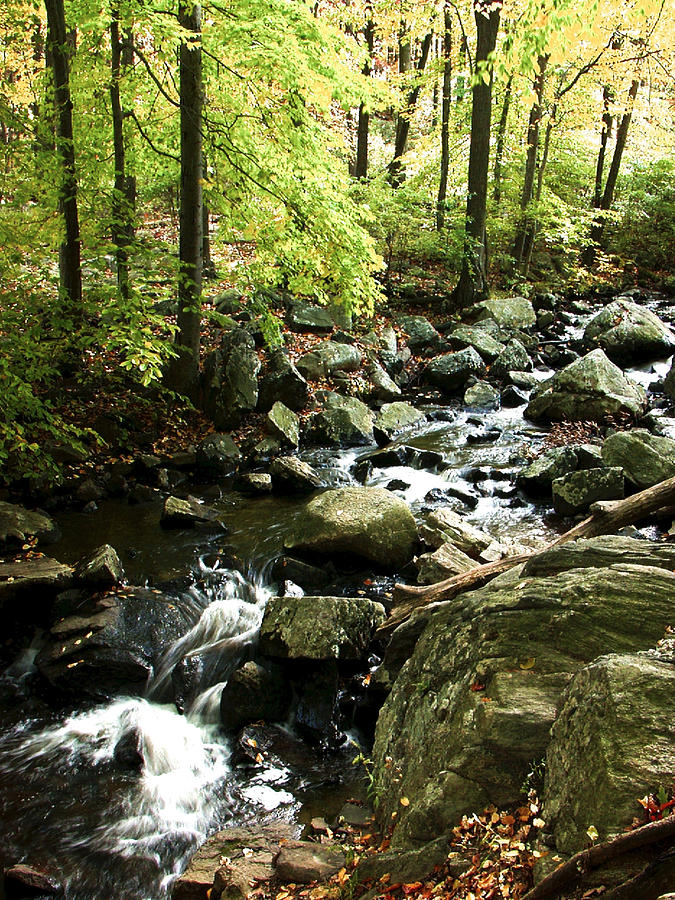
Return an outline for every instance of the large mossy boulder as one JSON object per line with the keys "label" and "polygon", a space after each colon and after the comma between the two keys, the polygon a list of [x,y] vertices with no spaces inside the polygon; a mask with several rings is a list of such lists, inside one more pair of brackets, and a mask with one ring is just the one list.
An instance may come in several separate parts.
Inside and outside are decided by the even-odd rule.
{"label": "large mossy boulder", "polygon": [[627,299],[620,298],[607,305],[588,322],[584,332],[584,344],[589,348],[601,347],[609,358],[620,364],[629,364],[668,356],[675,348],[675,335],[656,315],[649,310]]}
{"label": "large mossy boulder", "polygon": [[602,458],[605,465],[621,467],[629,481],[641,490],[647,488],[675,475],[675,441],[667,437],[653,435],[641,428],[629,431],[613,433],[604,441],[602,448]]}
{"label": "large mossy boulder", "polygon": [[540,497],[550,497],[552,481],[576,470],[578,463],[578,457],[573,447],[554,447],[546,450],[517,475],[516,482],[518,486],[529,495]]}
{"label": "large mossy boulder", "polygon": [[19,547],[25,543],[33,540],[38,543],[43,544],[54,543],[60,536],[60,532],[56,523],[51,517],[41,510],[29,510],[21,506],[0,501],[0,551]]}
{"label": "large mossy boulder", "polygon": [[[601,842],[629,830],[634,818],[642,812],[637,800],[660,789],[670,790],[675,769],[675,658],[672,654],[646,653],[604,655],[578,672],[564,693],[546,756],[546,775],[542,814],[559,853],[572,854],[587,847],[589,826],[595,827]],[[580,789],[580,785],[592,786],[591,790]]]}
{"label": "large mossy boulder", "polygon": [[490,319],[495,321],[500,327],[512,329],[528,328],[536,325],[536,314],[531,302],[527,298],[521,297],[513,297],[509,298],[492,298],[478,303],[468,311],[469,317],[478,322]]}
{"label": "large mossy boulder", "polygon": [[597,349],[576,360],[536,388],[525,411],[526,417],[534,421],[552,422],[557,421],[601,421],[610,416],[638,416],[643,410],[646,403],[646,392],[610,361],[602,350]]}
{"label": "large mossy boulder", "polygon": [[421,356],[432,356],[447,348],[448,344],[432,324],[424,316],[402,316],[400,323],[407,336],[407,344],[413,354]]}
{"label": "large mossy boulder", "polygon": [[314,552],[329,555],[346,554],[367,560],[389,571],[399,569],[411,560],[417,544],[417,530],[414,518],[406,503],[385,489],[369,487],[347,487],[324,492],[308,502],[285,542],[286,549]]}
{"label": "large mossy boulder", "polygon": [[[412,655],[399,674],[378,719],[374,750],[374,788],[379,799],[378,818],[389,825],[397,814],[392,846],[415,846],[451,829],[461,815],[493,803],[500,807],[516,803],[531,762],[544,756],[565,686],[583,665],[608,652],[623,653],[647,649],[659,641],[671,619],[675,574],[656,556],[653,565],[623,565],[620,550],[613,564],[602,568],[578,568],[541,578],[525,577],[518,568],[477,592],[468,593],[434,611],[419,611],[425,626]],[[414,632],[415,616],[407,627]]]}
{"label": "large mossy boulder", "polygon": [[448,342],[453,350],[461,350],[471,346],[477,351],[486,363],[490,363],[497,358],[504,349],[505,345],[490,334],[488,330],[479,326],[460,325],[452,331],[448,337]]}
{"label": "large mossy boulder", "polygon": [[461,392],[471,376],[481,377],[486,371],[486,366],[478,352],[471,346],[463,350],[445,354],[432,358],[424,371],[424,377],[427,382],[447,393],[452,394]]}
{"label": "large mossy boulder", "polygon": [[290,306],[286,319],[287,323],[292,330],[298,332],[325,334],[334,330],[335,323],[328,309],[310,304],[300,300],[296,300]]}
{"label": "large mossy boulder", "polygon": [[310,352],[303,355],[297,362],[297,369],[307,380],[319,380],[327,377],[336,372],[354,372],[358,370],[362,361],[362,356],[358,348],[349,344],[326,341],[319,344]]}
{"label": "large mossy boulder", "polygon": [[274,598],[267,602],[260,631],[259,650],[264,655],[275,659],[314,660],[357,660],[363,658],[367,651],[373,632],[387,618],[382,605],[364,598],[317,596],[305,596],[300,598],[292,597]]}
{"label": "large mossy boulder", "polygon": [[624,481],[623,470],[619,467],[602,467],[585,469],[563,475],[552,482],[552,493],[554,509],[560,514],[566,516],[574,515],[588,509],[591,504],[598,501],[619,500],[624,498]]}
{"label": "large mossy boulder", "polygon": [[426,421],[425,415],[410,404],[403,401],[396,401],[382,406],[375,420],[374,427],[374,435],[380,447],[389,442],[395,435],[408,428],[421,424]]}
{"label": "large mossy boulder", "polygon": [[249,332],[240,327],[224,333],[220,349],[210,354],[205,361],[202,379],[203,395],[203,408],[218,429],[228,429],[240,423],[244,415],[255,410],[258,400],[258,375],[261,365],[256,351],[254,339]]}
{"label": "large mossy boulder", "polygon": [[363,402],[355,398],[343,396],[335,392],[324,392],[319,398],[323,403],[323,408],[312,416],[307,424],[306,437],[312,442],[333,447],[367,445],[373,441],[374,414]]}

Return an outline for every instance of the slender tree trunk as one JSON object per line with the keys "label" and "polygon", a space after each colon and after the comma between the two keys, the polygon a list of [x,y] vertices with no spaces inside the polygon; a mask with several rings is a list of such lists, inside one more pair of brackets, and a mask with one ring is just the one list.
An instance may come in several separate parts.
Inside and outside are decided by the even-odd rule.
{"label": "slender tree trunk", "polygon": [[[486,217],[492,90],[493,80],[491,70],[487,83],[481,78],[472,88],[471,137],[468,177],[468,193],[466,214],[464,258],[459,281],[452,295],[452,303],[455,308],[463,308],[488,296]],[[485,64],[495,47],[499,26],[501,5],[486,5],[484,14],[479,4],[475,2],[475,16],[477,29],[476,70],[480,70],[481,64]]]}
{"label": "slender tree trunk", "polygon": [[[402,170],[402,159],[407,149],[411,120],[419,95],[421,86],[418,82],[409,93],[407,100],[407,108],[398,118],[395,141],[394,157],[388,168],[390,181],[395,186],[400,185],[404,179],[404,174]],[[415,67],[419,73],[424,71],[429,55],[433,35],[430,31],[424,36],[420,57]]]}
{"label": "slender tree trunk", "polygon": [[497,132],[495,148],[495,156],[493,198],[496,204],[500,204],[501,198],[502,172],[504,146],[512,96],[513,74],[511,74],[507,81]]}
{"label": "slender tree trunk", "polygon": [[65,231],[59,255],[60,289],[66,315],[76,328],[82,321],[81,247],[77,199],[77,185],[69,77],[71,48],[71,43],[67,35],[63,0],[45,0],[48,28],[49,60],[53,78],[53,93],[56,118],[56,146],[61,168],[59,202],[64,221]]}
{"label": "slender tree trunk", "polygon": [[452,56],[452,13],[447,4],[444,11],[444,37],[443,50],[444,60],[442,90],[441,121],[441,159],[440,180],[437,201],[436,226],[439,231],[443,228],[445,223],[446,205],[449,164],[449,126],[451,103]]}
{"label": "slender tree trunk", "polygon": [[538,71],[534,80],[535,99],[530,111],[527,135],[527,148],[525,172],[520,204],[521,215],[514,243],[513,255],[516,267],[521,267],[528,255],[530,245],[533,239],[533,223],[528,211],[533,198],[539,142],[540,126],[542,114],[542,105],[546,70],[548,62],[548,56],[540,55],[538,59]]}
{"label": "slender tree trunk", "polygon": [[[360,179],[367,177],[368,163],[368,148],[370,115],[366,106],[362,101],[359,110],[357,137],[357,149],[354,176]],[[374,24],[372,16],[372,6],[368,5],[366,9],[367,18],[364,33],[368,55],[361,73],[366,77],[370,77],[372,69],[372,57],[374,49]]]}
{"label": "slender tree trunk", "polygon": [[126,170],[126,158],[124,134],[124,121],[120,95],[120,86],[122,50],[122,43],[120,39],[119,11],[116,7],[111,12],[110,36],[111,40],[111,77],[110,90],[112,113],[114,164],[114,184],[112,198],[112,239],[115,246],[118,288],[123,299],[129,299],[129,278],[128,251],[130,236],[130,210],[128,204]]}
{"label": "slender tree trunk", "polygon": [[180,46],[179,61],[180,74],[181,186],[179,220],[179,259],[177,331],[175,345],[176,354],[168,367],[166,381],[168,386],[195,401],[198,399],[200,333],[201,327],[202,239],[203,214],[202,205],[202,77],[201,43],[201,9],[198,4],[188,5],[181,0],[179,7],[179,23],[192,34],[184,39]]}
{"label": "slender tree trunk", "polygon": [[[557,102],[553,107],[547,123],[545,135],[542,155],[537,174],[537,184],[534,196],[535,202],[537,205],[541,199],[544,178],[550,151],[550,143],[553,129],[557,113]],[[524,276],[528,276],[537,235],[539,228],[539,222],[536,218],[532,224],[531,238],[528,242],[527,252],[523,268]]]}
{"label": "slender tree trunk", "polygon": [[[639,81],[634,79],[629,90],[627,107],[621,118],[617,128],[615,146],[603,193],[600,200],[599,209],[604,212],[610,210],[614,200],[616,185],[623,154],[626,144],[635,101],[639,86]],[[601,212],[596,218],[591,229],[591,242],[584,252],[582,258],[586,266],[592,265],[595,259],[596,247],[601,243],[603,235],[606,218]],[[603,130],[604,126],[604,115],[603,117]]]}
{"label": "slender tree trunk", "polygon": [[603,110],[601,136],[597,162],[596,166],[594,195],[593,204],[594,208],[600,208],[602,197],[602,187],[604,175],[604,168],[607,145],[613,128],[613,117],[610,110],[610,105],[612,98],[612,93],[608,86],[604,86],[603,91]]}

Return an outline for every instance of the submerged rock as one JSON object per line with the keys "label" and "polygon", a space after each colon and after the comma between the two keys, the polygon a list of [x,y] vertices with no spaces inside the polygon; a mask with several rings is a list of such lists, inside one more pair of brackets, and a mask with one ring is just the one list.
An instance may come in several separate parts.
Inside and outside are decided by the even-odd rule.
{"label": "submerged rock", "polygon": [[417,531],[415,521],[406,503],[384,489],[367,487],[348,487],[324,492],[308,502],[285,543],[286,549],[311,551],[327,554],[351,554],[370,561],[388,570],[397,570],[411,560],[417,543]]}

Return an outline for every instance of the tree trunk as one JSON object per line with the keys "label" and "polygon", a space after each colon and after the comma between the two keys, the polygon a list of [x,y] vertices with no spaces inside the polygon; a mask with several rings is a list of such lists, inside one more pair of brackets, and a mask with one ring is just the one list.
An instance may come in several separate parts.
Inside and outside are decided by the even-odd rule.
{"label": "tree trunk", "polygon": [[452,54],[452,13],[447,4],[444,11],[444,35],[443,50],[444,60],[442,90],[441,119],[441,161],[440,180],[437,201],[436,228],[440,231],[444,226],[445,221],[449,160],[449,124],[451,104]]}
{"label": "tree trunk", "polygon": [[535,99],[530,110],[527,135],[527,147],[525,171],[520,203],[521,215],[514,243],[513,255],[516,267],[522,267],[524,261],[528,255],[529,247],[533,239],[533,222],[528,214],[528,210],[533,198],[539,142],[540,124],[542,116],[542,105],[548,56],[540,55],[538,59],[538,71],[534,80]]}
{"label": "tree trunk", "polygon": [[[542,155],[537,174],[537,184],[534,197],[536,203],[538,204],[541,198],[543,186],[543,182],[549,156],[551,137],[557,113],[557,102],[553,107],[547,125],[545,135]],[[539,227],[539,222],[536,218],[532,224],[532,228],[530,240],[528,241],[527,252],[523,267],[523,272],[526,278],[528,276],[533,252]]]}
{"label": "tree trunk", "polygon": [[177,320],[178,329],[174,348],[177,354],[169,363],[166,380],[168,387],[196,401],[199,393],[199,356],[201,324],[202,240],[202,71],[201,48],[201,9],[199,4],[188,5],[181,1],[179,8],[179,23],[192,34],[182,41],[179,52],[180,86],[181,169],[180,178],[178,309]]}
{"label": "tree trunk", "polygon": [[500,204],[501,198],[502,168],[504,147],[509,113],[512,96],[513,74],[511,74],[507,81],[497,133],[495,149],[494,181],[493,194],[493,198],[496,204]]}
{"label": "tree trunk", "polygon": [[[216,279],[217,273],[216,268],[211,253],[210,226],[211,219],[209,206],[205,198],[202,189],[202,278],[208,280]],[[205,178],[208,170],[207,158],[203,154],[202,161],[202,170]]]}
{"label": "tree trunk", "polygon": [[[604,190],[599,205],[600,211],[606,211],[610,210],[614,200],[616,186],[622,158],[626,143],[635,100],[639,86],[639,81],[634,79],[628,94],[628,104],[617,128],[615,146]],[[591,229],[591,242],[584,252],[582,258],[586,266],[592,265],[595,259],[596,249],[602,240],[606,217],[600,213],[596,218]],[[603,116],[603,130],[605,128]]]}
{"label": "tree trunk", "polygon": [[[407,149],[411,120],[420,92],[421,86],[419,80],[408,94],[406,111],[399,114],[396,131],[394,157],[388,168],[390,182],[396,187],[400,185],[404,179],[404,174],[402,170],[402,159]],[[423,39],[420,57],[415,67],[419,74],[423,72],[427,62],[432,41],[433,33],[429,31]]]}
{"label": "tree trunk", "polygon": [[83,312],[82,307],[81,250],[77,197],[77,185],[69,77],[71,46],[66,30],[65,13],[63,0],[45,0],[48,28],[49,62],[52,70],[54,107],[56,115],[56,146],[61,168],[59,202],[64,221],[65,231],[59,254],[60,288],[64,312],[75,328],[81,324]]}
{"label": "tree trunk", "polygon": [[118,289],[123,299],[127,300],[129,296],[129,279],[128,250],[130,238],[130,211],[128,203],[123,113],[121,104],[119,83],[121,75],[122,43],[120,39],[119,18],[119,9],[113,8],[111,12],[110,34],[111,42],[111,76],[110,91],[112,114],[114,160],[114,182],[112,198],[112,239],[115,246]]}
{"label": "tree trunk", "polygon": [[613,128],[613,117],[610,110],[610,104],[612,99],[612,95],[608,86],[604,86],[603,91],[603,110],[601,136],[595,175],[594,195],[593,204],[594,208],[600,208],[602,197],[602,187],[604,175],[604,168],[607,145]]}
{"label": "tree trunk", "polygon": [[[365,104],[361,102],[359,109],[359,114],[357,136],[357,149],[354,176],[359,179],[367,177],[368,163],[368,145],[370,116]],[[364,32],[368,56],[361,73],[366,77],[370,77],[372,68],[371,64],[374,47],[374,24],[372,16],[372,6],[368,5],[367,10],[367,19]]]}
{"label": "tree trunk", "polygon": [[[468,195],[466,211],[465,240],[463,264],[459,281],[452,295],[452,303],[455,308],[464,308],[489,295],[487,276],[487,241],[485,228],[486,216],[493,76],[490,69],[487,83],[481,78],[472,89],[471,136],[468,176]],[[487,64],[488,57],[494,50],[498,33],[501,6],[488,5],[484,15],[476,2],[475,11],[477,31],[477,42],[475,58],[477,73]]]}
{"label": "tree trunk", "polygon": [[614,533],[623,527],[651,516],[661,516],[672,513],[675,508],[675,476],[621,501],[606,501],[593,504],[590,516],[541,550],[496,561],[431,585],[421,586],[396,585],[394,593],[395,605],[388,619],[377,632],[380,636],[388,634],[408,618],[415,609],[439,601],[449,600],[466,590],[482,585],[495,576],[524,562],[537,552],[552,548],[576,539]]}

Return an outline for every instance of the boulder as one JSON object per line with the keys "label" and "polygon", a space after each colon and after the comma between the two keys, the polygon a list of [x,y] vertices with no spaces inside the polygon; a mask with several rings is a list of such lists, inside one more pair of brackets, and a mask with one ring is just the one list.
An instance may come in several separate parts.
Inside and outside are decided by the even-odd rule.
{"label": "boulder", "polygon": [[29,510],[24,507],[0,501],[0,550],[15,548],[33,539],[41,544],[48,544],[57,541],[60,536],[60,532],[55,522],[45,513],[39,510]]}
{"label": "boulder", "polygon": [[437,356],[431,360],[424,371],[425,380],[447,393],[452,394],[462,390],[471,376],[481,377],[486,371],[486,367],[481,357],[473,347],[469,347],[464,350]]}
{"label": "boulder", "polygon": [[485,329],[477,326],[461,325],[452,331],[448,337],[448,341],[452,349],[457,350],[473,347],[486,363],[492,363],[504,349],[504,344],[495,338]]}
{"label": "boulder", "polygon": [[237,328],[223,334],[221,348],[210,354],[205,361],[202,379],[203,397],[203,409],[218,429],[227,429],[238,425],[245,414],[255,410],[258,399],[258,375],[260,368],[260,361],[256,352],[254,339],[244,328]]}
{"label": "boulder", "polygon": [[235,488],[242,493],[251,496],[258,496],[272,493],[273,485],[271,473],[243,473],[237,479],[235,483]]}
{"label": "boulder", "polygon": [[270,467],[271,480],[273,489],[278,492],[303,493],[312,493],[322,485],[321,478],[309,464],[296,457],[280,457],[273,461]]}
{"label": "boulder", "polygon": [[464,553],[474,559],[478,559],[480,554],[494,541],[491,536],[469,524],[458,514],[448,507],[444,507],[430,512],[425,522],[420,528],[419,532],[421,540],[427,545],[435,549],[448,542],[452,544]]}
{"label": "boulder", "polygon": [[621,370],[609,360],[603,351],[598,348],[575,361],[536,388],[525,411],[525,416],[535,421],[601,421],[609,416],[639,416],[646,403],[646,395],[644,389],[625,376]]}
{"label": "boulder", "polygon": [[535,459],[523,470],[518,475],[516,481],[517,485],[528,494],[537,497],[545,497],[550,498],[552,481],[576,470],[578,465],[577,455],[573,447],[555,447],[547,450]]}
{"label": "boulder", "polygon": [[413,354],[421,356],[431,356],[448,348],[447,343],[433,325],[424,316],[403,316],[400,321],[401,326],[408,337],[407,344]]}
{"label": "boulder", "polygon": [[228,680],[221,694],[220,706],[221,722],[228,730],[239,730],[243,726],[259,720],[274,721],[285,720],[292,697],[290,686],[279,669],[271,665],[263,666],[250,660],[235,671]]}
{"label": "boulder", "polygon": [[378,719],[374,748],[374,789],[379,799],[378,819],[390,825],[394,811],[397,815],[392,847],[411,847],[451,830],[461,815],[494,803],[499,809],[517,802],[532,760],[544,756],[563,690],[575,672],[603,652],[634,652],[655,645],[671,620],[675,574],[662,568],[617,564],[604,568],[579,568],[542,578],[523,578],[516,569],[478,591],[467,593],[433,611],[419,611],[428,620],[411,657],[400,672]]}
{"label": "boulder", "polygon": [[348,344],[325,341],[315,346],[311,352],[305,354],[297,360],[297,370],[308,380],[318,380],[328,377],[336,372],[354,372],[358,370],[362,361],[362,356],[357,347]]}
{"label": "boulder", "polygon": [[669,399],[675,402],[675,359],[672,365],[664,380],[663,387],[664,392]]}
{"label": "boulder", "polygon": [[124,569],[116,551],[110,544],[105,544],[81,558],[75,566],[75,580],[81,584],[94,588],[101,588],[110,587],[122,581],[124,577]]}
{"label": "boulder", "polygon": [[601,347],[609,358],[620,364],[632,364],[639,361],[655,359],[668,356],[675,348],[675,334],[651,311],[625,298],[619,298],[606,306],[589,321],[585,329],[583,338],[585,346],[589,348]]}
{"label": "boulder", "polygon": [[629,431],[613,433],[602,444],[602,459],[605,465],[619,467],[623,469],[625,475],[631,483],[641,490],[652,486],[675,475],[675,441],[667,437],[653,435],[641,428]]}
{"label": "boulder", "polygon": [[387,618],[381,604],[362,598],[329,597],[323,596],[305,596],[298,598],[272,598],[266,606],[260,631],[259,650],[265,656],[280,659],[328,660],[332,659],[355,660],[363,658],[367,651],[373,631]]}
{"label": "boulder", "polygon": [[283,843],[274,861],[276,875],[282,883],[308,884],[318,880],[326,880],[337,873],[345,865],[346,859],[344,851],[340,847],[304,841],[291,841]]}
{"label": "boulder", "polygon": [[407,504],[384,489],[369,487],[347,487],[324,492],[308,502],[285,541],[286,548],[329,554],[347,554],[365,559],[390,571],[399,569],[411,560],[417,543],[417,527]]}
{"label": "boulder", "polygon": [[258,401],[258,409],[264,412],[270,411],[276,401],[282,401],[286,406],[297,413],[306,405],[309,391],[308,383],[282,349],[276,349],[269,354],[264,372],[259,384]]}
{"label": "boulder", "polygon": [[377,442],[380,446],[389,443],[395,435],[406,429],[427,421],[425,415],[407,402],[399,401],[386,404],[382,406],[374,422],[374,435]]}
{"label": "boulder", "polygon": [[476,562],[460,550],[453,543],[446,542],[433,552],[420,555],[415,561],[418,571],[417,581],[421,584],[432,584],[468,571],[476,567]]}
{"label": "boulder", "polygon": [[199,525],[211,526],[219,529],[224,528],[220,513],[204,504],[194,497],[181,498],[170,496],[165,500],[160,519],[160,524],[165,528],[190,528]]}
{"label": "boulder", "polygon": [[42,605],[52,600],[56,594],[70,587],[73,581],[73,568],[48,557],[35,557],[12,562],[0,562],[0,610],[9,610],[11,615],[16,615],[18,611],[10,611],[10,605],[20,601],[24,604],[28,600],[33,608]]}
{"label": "boulder", "polygon": [[266,426],[268,431],[271,435],[279,440],[282,445],[298,448],[300,437],[300,421],[298,415],[280,401],[277,400],[267,415]]}
{"label": "boulder", "polygon": [[186,870],[175,883],[171,894],[172,900],[206,900],[210,897],[222,897],[231,900],[243,900],[257,887],[259,882],[270,880],[274,875],[273,860],[283,843],[297,837],[298,827],[286,823],[278,822],[270,825],[254,825],[226,829],[211,836],[193,856]]}
{"label": "boulder", "polygon": [[568,516],[587,510],[592,503],[602,500],[619,500],[624,498],[624,481],[623,470],[619,467],[607,467],[586,469],[573,472],[556,479],[552,483],[552,493],[554,509],[561,515]]}
{"label": "boulder", "polygon": [[50,629],[47,644],[36,657],[36,666],[41,675],[58,694],[69,698],[102,700],[115,696],[143,696],[148,679],[163,658],[167,646],[184,634],[193,623],[172,597],[147,589],[135,588],[114,594],[109,593],[78,608],[77,613],[60,620]]}
{"label": "boulder", "polygon": [[532,362],[523,344],[518,339],[513,338],[506,345],[494,361],[490,369],[490,374],[500,378],[506,377],[510,371],[529,371],[532,367]]}
{"label": "boulder", "polygon": [[212,433],[203,439],[198,446],[196,454],[196,461],[197,469],[207,477],[224,477],[235,472],[241,459],[241,453],[230,434]]}
{"label": "boulder", "polygon": [[371,410],[363,403],[355,398],[346,397],[334,392],[323,392],[323,408],[310,418],[307,429],[307,437],[314,442],[332,447],[365,445],[373,442],[373,432],[374,416]]}
{"label": "boulder", "polygon": [[366,371],[371,387],[367,390],[367,394],[374,402],[388,402],[397,400],[401,395],[401,389],[380,364],[373,360],[367,366]]}
{"label": "boulder", "polygon": [[523,297],[514,297],[510,298],[493,298],[480,302],[468,310],[468,316],[478,323],[492,318],[500,327],[511,329],[529,328],[536,325],[536,314],[531,302]]}
{"label": "boulder", "polygon": [[505,387],[501,393],[501,406],[505,408],[515,408],[527,404],[529,398],[525,392],[511,384],[510,384]]}
{"label": "boulder", "polygon": [[606,535],[588,539],[581,539],[550,548],[531,556],[522,569],[522,577],[544,577],[579,568],[602,568],[618,563],[642,566],[653,566],[675,571],[675,544],[649,541],[617,535]]}
{"label": "boulder", "polygon": [[468,408],[484,410],[494,410],[499,408],[500,402],[500,395],[498,390],[488,382],[479,380],[465,391],[463,402]]}
{"label": "boulder", "polygon": [[[675,657],[665,658],[646,652],[604,655],[577,672],[561,699],[560,710],[552,729],[552,738],[546,754],[546,773],[542,812],[559,853],[572,854],[587,847],[589,826],[596,828],[599,841],[607,840],[630,829],[633,819],[643,812],[637,799],[658,791],[660,787],[670,790],[675,763]],[[592,785],[592,790],[580,790],[580,785]]]}
{"label": "boulder", "polygon": [[25,900],[29,898],[63,897],[63,887],[49,874],[24,863],[20,863],[4,869],[4,896],[9,900]]}
{"label": "boulder", "polygon": [[291,304],[287,317],[287,323],[292,330],[298,332],[323,334],[331,332],[334,328],[335,324],[330,313],[326,308],[313,305],[297,300]]}

